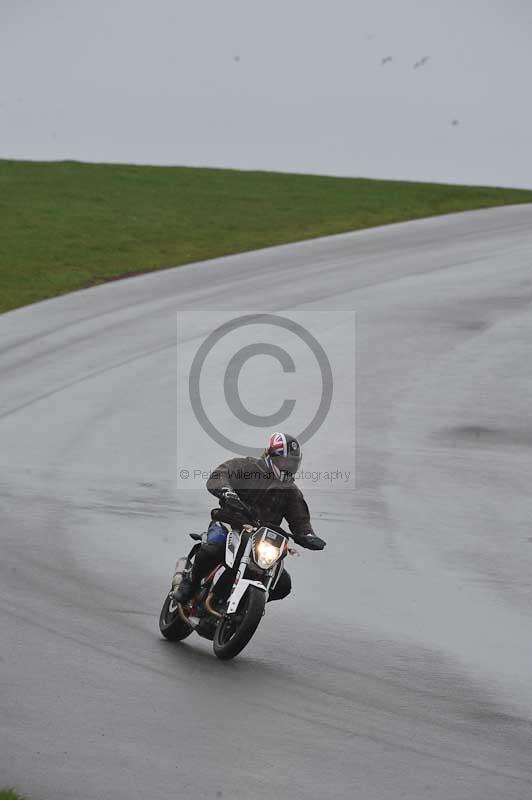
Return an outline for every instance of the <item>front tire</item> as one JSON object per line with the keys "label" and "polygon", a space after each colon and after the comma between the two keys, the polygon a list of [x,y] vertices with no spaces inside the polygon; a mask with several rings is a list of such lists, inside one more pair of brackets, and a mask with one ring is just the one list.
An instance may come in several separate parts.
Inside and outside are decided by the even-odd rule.
{"label": "front tire", "polygon": [[263,616],[266,602],[266,593],[251,585],[243,597],[235,614],[225,616],[219,623],[216,629],[213,644],[214,653],[220,660],[229,660],[239,654],[246,646],[254,634]]}
{"label": "front tire", "polygon": [[180,641],[186,638],[193,632],[193,628],[182,619],[178,605],[169,594],[166,596],[160,615],[159,622],[160,633],[169,641]]}

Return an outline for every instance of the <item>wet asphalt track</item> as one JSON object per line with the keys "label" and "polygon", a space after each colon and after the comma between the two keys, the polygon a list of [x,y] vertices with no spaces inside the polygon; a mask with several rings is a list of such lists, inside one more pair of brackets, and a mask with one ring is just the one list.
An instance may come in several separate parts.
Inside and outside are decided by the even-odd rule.
{"label": "wet asphalt track", "polygon": [[[307,798],[521,800],[532,797],[532,624],[530,580],[532,561],[532,206],[523,206],[432,219],[238,256],[111,284],[10,313],[0,318],[0,785],[13,784],[36,800],[164,798]],[[286,601],[271,608],[250,648],[234,663],[215,661],[208,644],[195,636],[182,645],[171,645],[158,637],[157,616],[175,556],[183,549],[182,530],[202,527],[209,500],[199,492],[175,494],[175,310],[214,307],[262,311],[267,295],[269,310],[300,308],[357,310],[357,492],[317,488],[308,497],[329,548],[322,554],[306,554],[292,568],[296,592]],[[333,419],[327,422],[332,440],[342,439]]]}

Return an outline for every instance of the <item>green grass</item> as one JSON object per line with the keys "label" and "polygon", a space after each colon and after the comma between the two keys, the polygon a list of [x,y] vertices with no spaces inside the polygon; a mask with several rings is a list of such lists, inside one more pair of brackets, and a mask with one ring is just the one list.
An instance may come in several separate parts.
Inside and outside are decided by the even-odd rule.
{"label": "green grass", "polygon": [[0,800],[24,800],[24,798],[20,795],[11,790],[0,790]]}
{"label": "green grass", "polygon": [[132,274],[262,247],[432,215],[513,203],[532,202],[532,191],[489,188],[210,169],[116,165],[96,165],[73,162],[43,163],[0,160],[0,312],[45,298]]}

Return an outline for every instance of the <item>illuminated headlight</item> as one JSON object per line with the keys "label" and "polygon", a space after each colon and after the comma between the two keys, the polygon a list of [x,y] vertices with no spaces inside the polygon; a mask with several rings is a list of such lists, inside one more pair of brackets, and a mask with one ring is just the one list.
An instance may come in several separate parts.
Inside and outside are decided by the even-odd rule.
{"label": "illuminated headlight", "polygon": [[255,559],[258,566],[263,569],[268,569],[276,562],[280,555],[280,551],[278,547],[264,540],[258,542],[254,549]]}

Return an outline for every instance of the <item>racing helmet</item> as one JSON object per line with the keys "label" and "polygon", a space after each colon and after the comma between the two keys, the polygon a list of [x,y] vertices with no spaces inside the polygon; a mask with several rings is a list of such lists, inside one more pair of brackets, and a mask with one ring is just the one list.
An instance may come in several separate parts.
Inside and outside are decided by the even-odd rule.
{"label": "racing helmet", "polygon": [[276,479],[282,482],[292,482],[300,467],[302,456],[301,446],[296,438],[288,434],[277,432],[273,432],[269,438],[268,446],[264,453],[264,457],[268,466]]}

